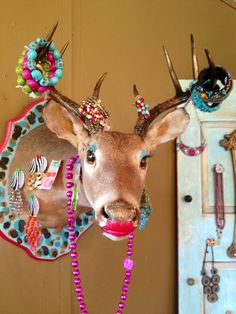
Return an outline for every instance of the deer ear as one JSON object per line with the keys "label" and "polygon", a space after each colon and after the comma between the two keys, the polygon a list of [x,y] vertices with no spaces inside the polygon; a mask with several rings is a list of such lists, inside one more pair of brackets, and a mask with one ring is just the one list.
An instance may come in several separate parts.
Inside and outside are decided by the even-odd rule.
{"label": "deer ear", "polygon": [[188,125],[190,118],[189,119],[189,114],[183,109],[178,109],[168,114],[161,120],[159,120],[155,119],[150,125],[148,129],[144,139],[147,144],[150,148],[151,150],[155,150],[158,145],[174,139],[183,133]]}
{"label": "deer ear", "polygon": [[89,138],[88,133],[84,127],[81,119],[76,117],[71,114],[64,108],[59,104],[51,100],[46,105],[44,108],[43,115],[46,124],[49,129],[56,134],[58,138],[64,139],[70,142],[73,146],[78,147],[78,142],[82,143],[86,142]]}

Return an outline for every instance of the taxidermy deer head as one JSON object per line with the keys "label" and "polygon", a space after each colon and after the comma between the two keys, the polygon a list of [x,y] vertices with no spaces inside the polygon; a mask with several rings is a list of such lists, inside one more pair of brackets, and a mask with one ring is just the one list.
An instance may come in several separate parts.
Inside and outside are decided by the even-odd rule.
{"label": "taxidermy deer head", "polygon": [[[148,112],[143,99],[139,96],[138,89],[134,85],[134,94],[138,110],[138,119],[133,133],[125,133],[109,130],[107,119],[108,115],[99,99],[99,93],[105,74],[100,78],[95,87],[92,96],[83,101],[82,105],[78,104],[64,96],[54,88],[49,92],[49,100],[44,109],[44,117],[47,127],[59,137],[68,141],[80,152],[81,166],[79,200],[80,206],[88,206],[94,209],[97,222],[102,229],[105,236],[114,240],[123,239],[139,225],[140,213],[140,199],[145,186],[145,179],[147,171],[147,159],[156,149],[158,145],[174,139],[184,132],[189,122],[189,116],[183,108],[175,109],[178,105],[186,103],[191,98],[191,92],[188,90],[184,92],[181,87],[167,52],[164,47],[165,55],[172,80],[177,94],[172,98],[156,106]],[[192,52],[194,79],[198,74],[198,68],[194,43],[192,38]],[[160,114],[170,109],[174,109],[160,119]]]}

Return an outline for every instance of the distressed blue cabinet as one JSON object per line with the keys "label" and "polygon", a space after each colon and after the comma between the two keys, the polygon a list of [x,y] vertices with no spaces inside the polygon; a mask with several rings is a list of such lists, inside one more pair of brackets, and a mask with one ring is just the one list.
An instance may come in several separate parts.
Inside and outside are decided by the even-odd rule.
{"label": "distressed blue cabinet", "polygon": [[[223,139],[224,135],[230,133],[236,129],[236,87],[223,104],[220,110],[210,114],[197,111],[207,145],[205,151],[199,156],[191,157],[184,155],[182,151],[177,151],[178,195],[178,257],[179,261],[178,265],[179,281],[179,314],[236,314],[236,259],[231,259],[227,254],[227,248],[231,245],[233,238],[235,203],[235,185],[233,173],[233,165],[230,151],[227,151],[219,145],[219,141]],[[218,163],[222,164],[225,169],[223,174],[224,182],[224,194],[226,218],[226,223],[221,240],[217,241],[217,244],[214,249],[215,257],[215,266],[218,270],[221,278],[220,285],[219,300],[215,303],[210,303],[206,300],[201,283],[201,277],[200,273],[202,266],[206,241],[207,238],[213,238],[217,239],[215,219],[215,201],[214,178],[213,167]],[[202,141],[199,122],[193,105],[189,103],[187,110],[192,118],[189,126],[182,137],[184,143],[191,146],[199,146]],[[180,82],[185,89],[188,86],[190,81],[184,80]],[[192,198],[192,202],[186,202],[184,197],[189,194]],[[206,267],[209,271],[212,263],[208,262]]]}

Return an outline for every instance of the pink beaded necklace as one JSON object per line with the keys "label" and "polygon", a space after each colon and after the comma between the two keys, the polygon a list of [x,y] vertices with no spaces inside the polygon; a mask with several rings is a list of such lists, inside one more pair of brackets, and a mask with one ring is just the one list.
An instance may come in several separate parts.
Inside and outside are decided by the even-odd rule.
{"label": "pink beaded necklace", "polygon": [[[66,179],[68,180],[66,183],[67,208],[68,222],[69,238],[70,242],[72,271],[75,290],[77,295],[77,299],[82,314],[88,314],[87,306],[84,300],[83,289],[81,285],[80,272],[79,268],[78,255],[76,251],[77,245],[76,241],[75,228],[75,219],[74,214],[73,203],[72,199],[73,193],[72,188],[74,187],[73,176],[73,170],[75,162],[80,158],[79,153],[74,157],[70,157],[67,165],[66,166]],[[127,296],[128,289],[131,278],[131,272],[134,266],[134,262],[131,257],[133,254],[133,248],[134,234],[132,233],[127,237],[129,237],[127,253],[127,256],[124,260],[123,265],[125,269],[125,275],[124,282],[122,288],[122,292],[120,296],[120,300],[116,314],[122,314],[126,304]]]}

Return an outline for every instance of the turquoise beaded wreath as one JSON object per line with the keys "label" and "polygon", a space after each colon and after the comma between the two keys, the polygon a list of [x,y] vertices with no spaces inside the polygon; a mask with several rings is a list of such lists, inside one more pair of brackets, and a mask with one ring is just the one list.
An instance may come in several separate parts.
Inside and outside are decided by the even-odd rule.
{"label": "turquoise beaded wreath", "polygon": [[28,46],[26,46],[22,53],[21,57],[18,60],[18,64],[16,68],[17,78],[18,87],[20,87],[24,93],[29,94],[32,98],[40,97],[44,93],[49,90],[59,82],[63,75],[63,70],[64,66],[61,54],[55,47],[54,43],[42,38],[39,38],[34,41],[30,42]]}

